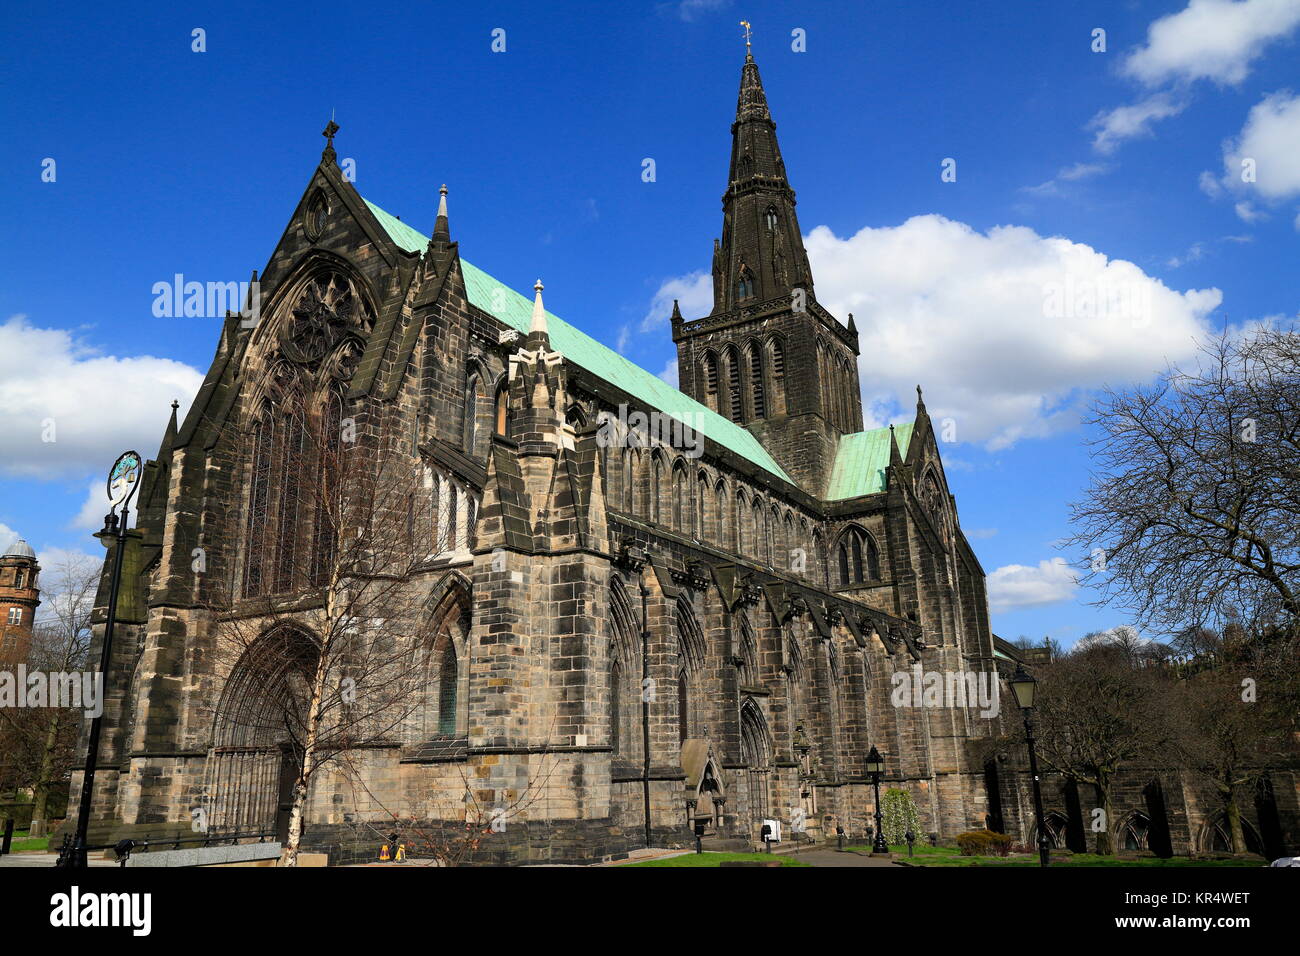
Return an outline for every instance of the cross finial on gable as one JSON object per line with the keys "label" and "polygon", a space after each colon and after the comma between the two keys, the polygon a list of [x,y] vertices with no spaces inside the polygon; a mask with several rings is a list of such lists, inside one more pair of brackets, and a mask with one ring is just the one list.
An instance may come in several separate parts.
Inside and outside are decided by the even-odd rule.
{"label": "cross finial on gable", "polygon": [[327,144],[322,156],[322,160],[330,162],[334,161],[336,157],[336,153],[334,149],[333,142],[334,135],[341,129],[332,117],[331,119],[321,134],[327,139]]}

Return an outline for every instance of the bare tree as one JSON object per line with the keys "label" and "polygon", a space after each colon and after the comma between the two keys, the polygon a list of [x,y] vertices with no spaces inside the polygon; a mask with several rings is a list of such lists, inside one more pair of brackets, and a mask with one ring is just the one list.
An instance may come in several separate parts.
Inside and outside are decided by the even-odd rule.
{"label": "bare tree", "polygon": [[1175,647],[1184,655],[1177,690],[1165,718],[1169,721],[1172,763],[1215,792],[1223,808],[1234,853],[1245,852],[1241,802],[1250,798],[1278,757],[1295,759],[1295,668],[1298,662],[1293,634],[1289,642],[1280,630],[1255,636],[1235,622],[1220,633],[1199,627],[1180,635]]}
{"label": "bare tree", "polygon": [[[276,504],[250,514],[242,571],[214,606],[218,652],[228,672],[237,669],[242,706],[230,708],[219,721],[218,732],[228,744],[275,742],[293,763],[292,803],[281,865],[296,866],[303,833],[303,812],[313,784],[326,768],[346,774],[357,751],[401,741],[419,717],[428,688],[427,660],[436,632],[419,569],[450,542],[440,539],[434,501],[418,458],[379,412],[362,422],[297,405],[277,409],[275,427],[282,432],[272,447],[279,469],[273,477],[257,475],[259,447],[266,434],[256,429],[243,433],[244,459],[252,459],[253,481],[272,481]],[[209,793],[216,815],[234,794]]]}
{"label": "bare tree", "polygon": [[1300,334],[1263,327],[1241,338],[1220,337],[1206,344],[1194,369],[1171,368],[1152,386],[1107,390],[1095,404],[1090,422],[1102,432],[1092,446],[1100,471],[1071,515],[1078,529],[1067,545],[1085,550],[1086,580],[1100,588],[1100,603],[1113,603],[1133,611],[1137,624],[1170,632],[1221,621],[1230,608],[1273,612],[1275,624],[1293,626],[1300,615]]}
{"label": "bare tree", "polygon": [[[88,555],[68,553],[42,572],[44,598],[39,618],[34,627],[27,665],[33,670],[49,674],[77,672],[85,667],[90,638],[90,621],[102,566]],[[58,706],[15,710],[7,708],[0,711],[4,715],[8,740],[4,746],[22,769],[20,776],[33,788],[34,805],[30,831],[31,836],[44,836],[50,815],[50,799],[56,785],[67,778],[80,725],[79,716],[71,716]]]}
{"label": "bare tree", "polygon": [[1047,769],[1095,788],[1103,827],[1097,834],[1098,853],[1112,853],[1115,846],[1111,791],[1114,776],[1125,762],[1142,759],[1159,759],[1166,749],[1169,731],[1157,716],[1162,713],[1172,678],[1168,669],[1158,665],[1158,654],[1127,636],[1090,635],[1069,652],[1043,667],[1036,711],[1036,737],[1039,755]]}

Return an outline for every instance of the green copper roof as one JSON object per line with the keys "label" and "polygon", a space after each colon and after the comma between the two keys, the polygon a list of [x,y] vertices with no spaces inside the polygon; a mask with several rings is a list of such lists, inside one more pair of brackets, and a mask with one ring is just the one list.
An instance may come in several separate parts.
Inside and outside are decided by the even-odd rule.
{"label": "green copper roof", "polygon": [[[886,491],[885,471],[890,461],[890,428],[884,427],[867,431],[845,435],[840,440],[827,491],[827,500],[839,500]],[[913,422],[893,426],[901,455],[906,456],[913,430]]]}
{"label": "green copper roof", "polygon": [[[795,484],[750,432],[714,412],[548,311],[547,316],[551,346],[575,364],[604,380],[615,385],[651,409],[656,409],[694,427],[706,437],[790,484]],[[461,264],[470,303],[525,335],[530,325],[532,301],[462,258]],[[423,252],[430,239],[367,200],[366,204],[397,245],[408,252]]]}

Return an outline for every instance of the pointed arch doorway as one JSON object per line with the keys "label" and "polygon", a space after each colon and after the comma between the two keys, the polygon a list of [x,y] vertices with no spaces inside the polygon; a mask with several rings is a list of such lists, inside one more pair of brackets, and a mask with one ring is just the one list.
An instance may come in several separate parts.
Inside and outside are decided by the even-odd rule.
{"label": "pointed arch doorway", "polygon": [[723,774],[716,761],[711,743],[706,738],[691,738],[682,743],[682,765],[686,775],[685,788],[686,802],[691,818],[687,825],[694,825],[695,820],[704,818],[715,834],[721,832],[725,819],[725,807],[727,796]]}
{"label": "pointed arch doorway", "polygon": [[208,831],[215,836],[233,834],[272,835],[282,842],[286,839],[294,787],[301,773],[309,688],[320,657],[314,637],[296,627],[280,626],[255,639],[240,656],[227,680],[215,718],[213,744],[206,763],[204,796],[207,802]]}

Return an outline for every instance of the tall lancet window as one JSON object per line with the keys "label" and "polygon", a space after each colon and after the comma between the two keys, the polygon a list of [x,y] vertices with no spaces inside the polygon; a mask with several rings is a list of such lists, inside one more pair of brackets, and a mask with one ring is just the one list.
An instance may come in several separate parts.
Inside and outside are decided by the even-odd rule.
{"label": "tall lancet window", "polygon": [[246,557],[244,579],[244,592],[249,597],[262,594],[265,585],[271,473],[274,437],[273,419],[268,409],[258,420],[253,428],[250,490],[246,532]]}
{"label": "tall lancet window", "polygon": [[741,389],[741,377],[739,353],[734,346],[729,346],[725,352],[726,359],[728,382],[728,414],[732,421],[739,422],[743,419],[743,413]]}
{"label": "tall lancet window", "polygon": [[753,276],[747,266],[742,266],[737,284],[737,300],[744,300],[753,297],[755,293]]}
{"label": "tall lancet window", "polygon": [[313,542],[310,566],[310,582],[315,588],[330,585],[336,556],[337,538],[336,522],[340,490],[342,441],[342,399],[338,393],[330,393],[326,398],[320,414],[320,446],[319,479],[316,483],[316,497],[312,531]]}
{"label": "tall lancet window", "polygon": [[766,403],[762,359],[762,348],[756,343],[751,342],[747,348],[750,371],[750,382],[753,412],[756,418],[766,418]]}
{"label": "tall lancet window", "polygon": [[705,382],[706,404],[715,411],[719,410],[717,397],[719,381],[718,358],[714,352],[710,351],[705,354],[703,363]]}
{"label": "tall lancet window", "polygon": [[458,666],[455,647],[449,636],[446,640],[439,668],[439,693],[438,734],[443,735],[453,735],[456,731],[456,723],[458,695]]}
{"label": "tall lancet window", "polygon": [[495,418],[495,430],[498,435],[509,437],[510,433],[510,416],[508,388],[503,384],[496,393],[495,405],[496,409]]}
{"label": "tall lancet window", "polygon": [[785,388],[784,375],[785,353],[783,341],[780,337],[774,337],[770,344],[770,375],[772,386],[772,413],[779,415],[786,411],[785,404]]}
{"label": "tall lancet window", "polygon": [[622,669],[620,663],[616,660],[611,664],[610,691],[610,743],[612,754],[621,754],[621,737],[620,733]]}
{"label": "tall lancet window", "polygon": [[278,552],[274,578],[274,592],[281,593],[292,590],[297,582],[298,534],[301,517],[302,478],[301,467],[304,450],[304,434],[300,403],[296,401],[290,403],[282,419],[282,443],[280,447],[277,538]]}

